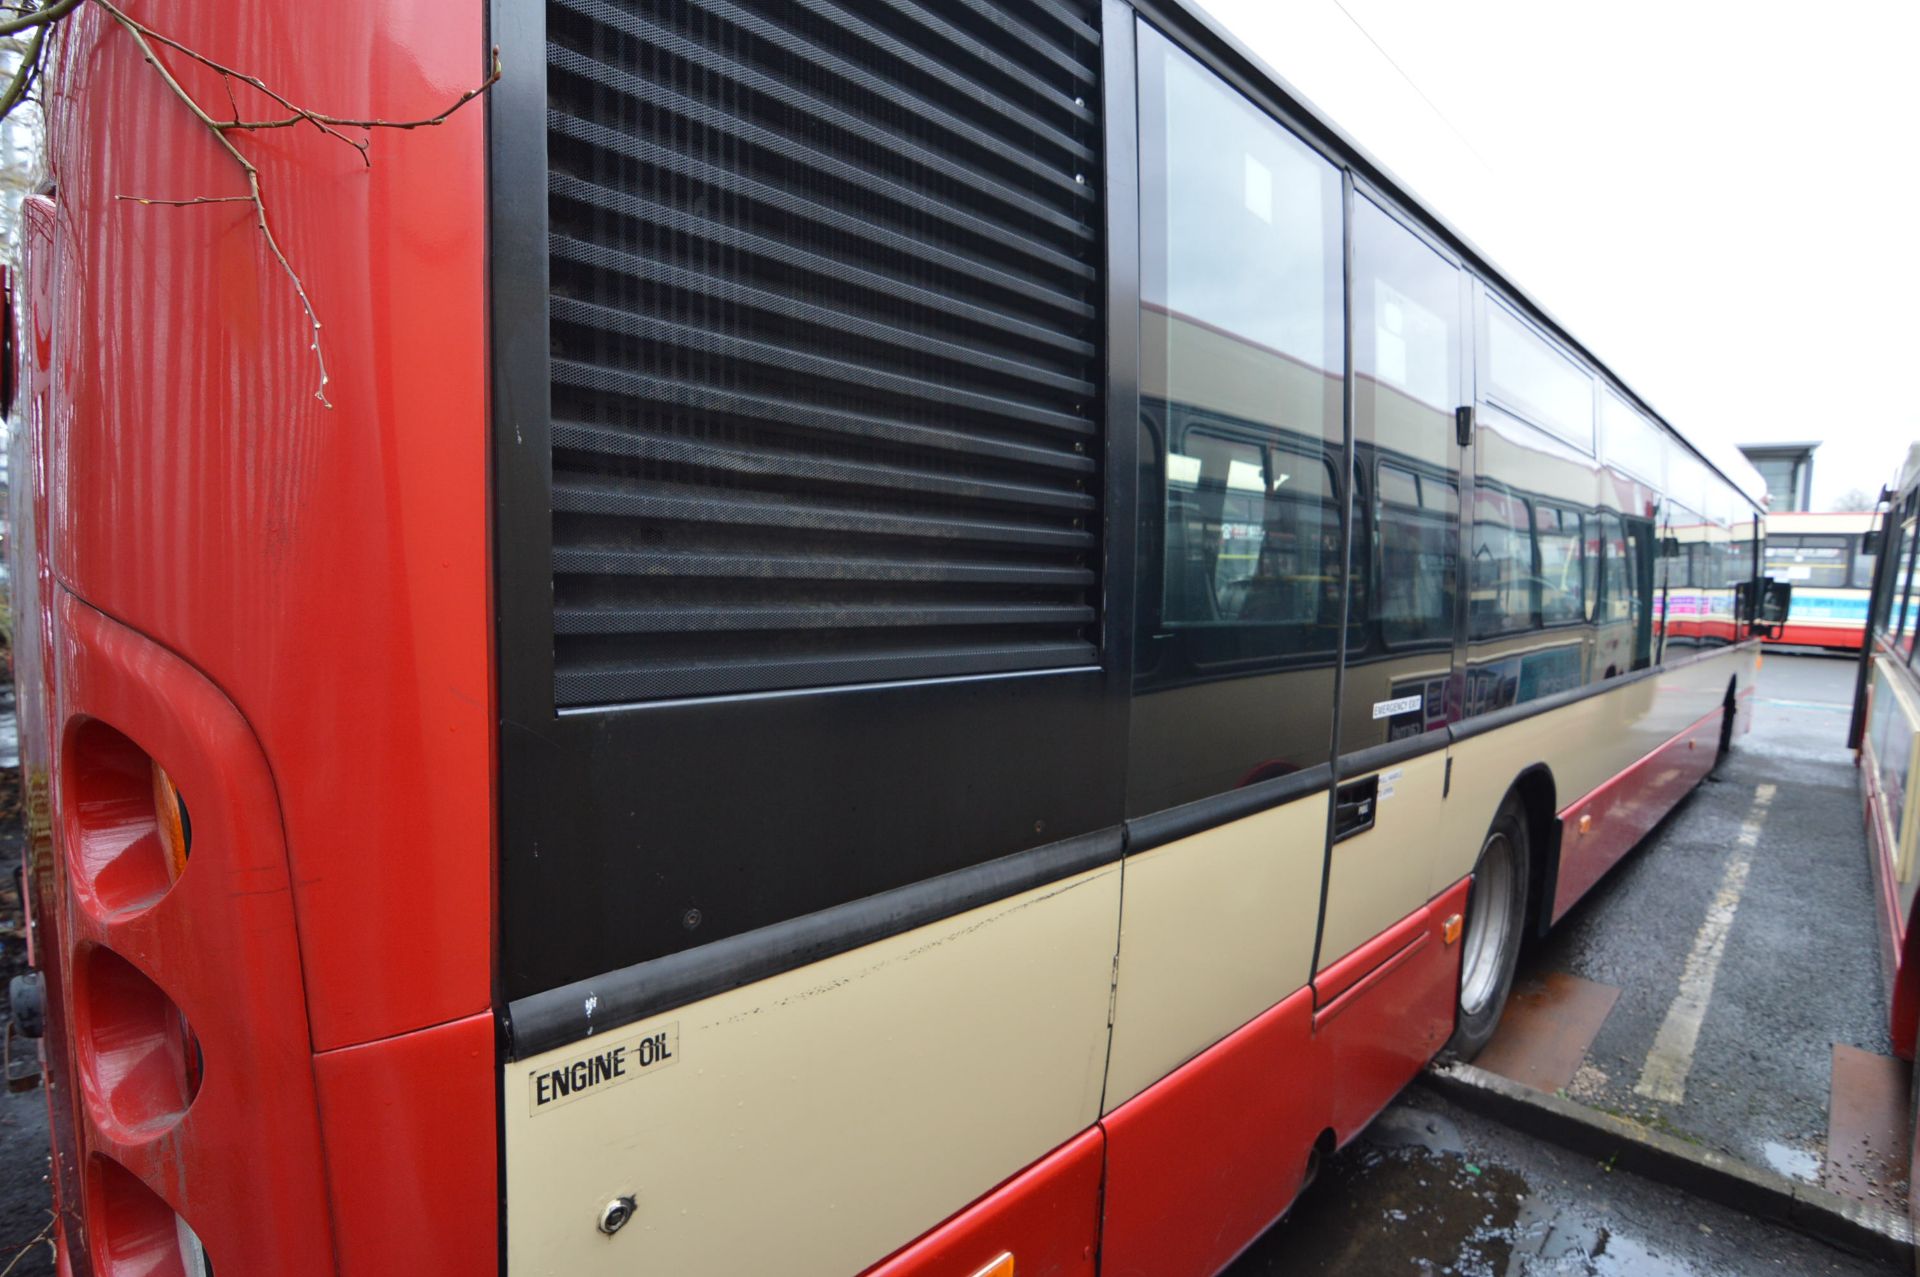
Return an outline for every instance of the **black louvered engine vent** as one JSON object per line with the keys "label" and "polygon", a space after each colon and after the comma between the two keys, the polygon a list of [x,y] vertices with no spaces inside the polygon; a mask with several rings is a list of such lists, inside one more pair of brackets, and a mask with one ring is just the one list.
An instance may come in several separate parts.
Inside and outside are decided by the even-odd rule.
{"label": "black louvered engine vent", "polygon": [[1098,660],[1101,323],[1098,0],[548,0],[555,698],[563,707],[874,681],[1058,668]]}

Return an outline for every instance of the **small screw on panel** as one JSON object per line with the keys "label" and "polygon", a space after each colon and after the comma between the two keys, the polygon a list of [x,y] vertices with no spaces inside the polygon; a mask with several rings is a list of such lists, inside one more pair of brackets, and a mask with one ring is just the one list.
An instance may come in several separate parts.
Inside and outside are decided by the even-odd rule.
{"label": "small screw on panel", "polygon": [[699,928],[704,917],[698,908],[689,908],[683,915],[682,921],[684,928],[690,931]]}
{"label": "small screw on panel", "polygon": [[636,1211],[636,1202],[634,1196],[622,1196],[609,1202],[602,1208],[598,1221],[598,1229],[604,1234],[611,1236],[616,1233],[628,1223]]}

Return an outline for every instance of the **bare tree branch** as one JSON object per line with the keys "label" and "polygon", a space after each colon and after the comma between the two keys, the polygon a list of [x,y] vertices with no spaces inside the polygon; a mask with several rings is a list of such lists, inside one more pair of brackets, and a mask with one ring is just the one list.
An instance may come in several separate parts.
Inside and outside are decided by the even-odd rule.
{"label": "bare tree branch", "polygon": [[[227,203],[250,203],[262,238],[295,290],[307,324],[317,372],[316,398],[327,408],[333,407],[325,392],[329,379],[321,339],[321,322],[303,281],[288,258],[272,228],[258,168],[238,148],[228,133],[287,127],[303,121],[355,149],[370,167],[369,139],[354,139],[339,129],[407,129],[436,126],[499,81],[502,70],[497,46],[492,52],[491,72],[487,79],[435,116],[412,121],[350,120],[306,110],[254,77],[218,62],[130,17],[111,0],[94,0],[135,41],[147,63],[241,169],[247,184],[246,196],[199,196],[181,199],[116,196],[145,205],[180,207]],[[159,55],[156,44],[172,50],[220,75],[235,117],[227,122],[215,118],[187,91]],[[236,80],[262,93],[291,114],[284,120],[253,122],[239,120],[240,112],[231,84]],[[84,0],[55,0],[69,10]],[[40,32],[35,34],[36,56]]]}
{"label": "bare tree branch", "polygon": [[35,28],[43,30],[58,21],[85,0],[56,0],[51,4],[26,12],[17,18],[0,21],[0,37]]}
{"label": "bare tree branch", "polygon": [[35,27],[28,46],[24,52],[21,63],[0,99],[0,120],[7,115],[25,99],[35,80],[43,53],[46,25]]}
{"label": "bare tree branch", "polygon": [[161,206],[182,207],[198,205],[226,203],[252,203],[252,196],[202,196],[185,199],[167,199],[120,195],[115,195],[116,200],[136,203],[148,206]]}
{"label": "bare tree branch", "polygon": [[128,16],[108,0],[95,0],[135,41],[149,65],[153,66],[168,87],[209,131],[217,142],[240,167],[246,178],[257,225],[265,242],[292,284],[310,328],[310,346],[315,358],[318,380],[315,394],[322,404],[330,408],[332,404],[325,394],[328,377],[320,337],[321,323],[302,280],[283,251],[271,227],[262,193],[258,168],[221,132],[218,124],[181,85],[156,52],[145,27]]}

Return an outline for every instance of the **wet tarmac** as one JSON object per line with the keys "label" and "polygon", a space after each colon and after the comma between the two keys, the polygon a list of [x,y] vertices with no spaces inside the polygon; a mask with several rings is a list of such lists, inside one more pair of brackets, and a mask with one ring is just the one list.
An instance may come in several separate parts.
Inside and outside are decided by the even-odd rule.
{"label": "wet tarmac", "polygon": [[[1787,1176],[1816,1183],[1825,1177],[1835,1047],[1888,1056],[1887,1009],[1857,774],[1845,742],[1856,665],[1842,658],[1768,654],[1763,662],[1754,724],[1711,780],[1702,785],[1522,961],[1522,978],[1564,973],[1620,990],[1566,1094],[1571,1098]],[[1648,1094],[1649,1062],[1667,1049],[1660,1045],[1711,913],[1732,904],[1695,1039],[1683,1054],[1680,1094]],[[1748,863],[1737,891],[1728,896],[1729,867],[1737,857]],[[1879,1201],[1899,1204],[1904,1184],[1877,1184]]]}
{"label": "wet tarmac", "polygon": [[1884,1274],[1901,1271],[1841,1252],[1799,1234],[1709,1204],[1515,1134],[1416,1087],[1393,1105],[1361,1138],[1333,1158],[1291,1211],[1228,1270],[1227,1277],[1693,1277],[1813,1277]]}
{"label": "wet tarmac", "polygon": [[[1733,755],[1522,961],[1521,980],[1615,990],[1563,1095],[1808,1183],[1831,1179],[1828,1112],[1836,1048],[1884,1056],[1891,1050],[1856,772],[1844,742],[1856,666],[1846,659],[1768,654],[1763,666],[1754,731],[1737,739]],[[1751,1274],[1859,1274],[1900,1271],[1535,1141],[1414,1088],[1327,1166],[1292,1211],[1229,1270],[1230,1277],[1404,1274],[1470,1277],[1747,1277]],[[1697,993],[1701,936],[1719,907],[1719,947],[1692,1043],[1665,1071],[1681,1079],[1678,1098],[1655,1098],[1639,1090],[1691,973]],[[1899,1207],[1905,1186],[1882,1175],[1861,1198]],[[1747,865],[1728,911],[1729,865],[1744,848]]]}

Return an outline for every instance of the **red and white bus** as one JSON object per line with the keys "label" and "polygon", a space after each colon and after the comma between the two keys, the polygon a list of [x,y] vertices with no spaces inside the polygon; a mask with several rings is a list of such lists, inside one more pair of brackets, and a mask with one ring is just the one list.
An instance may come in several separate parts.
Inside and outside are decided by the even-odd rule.
{"label": "red and white bus", "polygon": [[[1858,753],[1884,975],[1890,1010],[1889,1034],[1897,1055],[1912,1061],[1920,1044],[1920,927],[1915,926],[1920,873],[1915,850],[1920,840],[1912,794],[1920,776],[1920,678],[1912,666],[1916,627],[1920,629],[1920,598],[1912,578],[1916,544],[1920,539],[1920,443],[1911,447],[1895,483],[1886,489],[1879,518],[1885,530],[1869,579],[1868,634],[1862,652],[1849,743]],[[1920,1185],[1909,1196],[1909,1215],[1920,1220]],[[1916,1127],[1910,1165],[1920,1168],[1920,1127]]]}
{"label": "red and white bus", "polygon": [[1763,569],[1767,577],[1792,584],[1791,612],[1767,641],[1781,644],[1817,646],[1848,651],[1861,651],[1867,627],[1868,609],[1875,560],[1874,537],[1879,515],[1870,512],[1785,512],[1768,514]]}
{"label": "red and white bus", "polygon": [[[141,21],[317,110],[391,119],[433,111],[502,64],[482,113],[372,140],[370,163],[313,127],[240,136],[321,327],[314,331],[246,202],[157,207],[124,200],[244,196],[245,176],[97,3],[68,19],[49,95],[52,188],[28,203],[13,453],[23,751],[36,814],[30,869],[63,1273],[1082,1275],[1217,1272],[1446,1044],[1470,1057],[1498,1023],[1522,935],[1549,927],[1715,764],[1752,706],[1761,481],[1739,462],[1716,467],[1461,238],[1203,16],[1169,0],[389,0],[201,6],[155,0]],[[161,46],[158,57],[206,102],[223,85]],[[317,337],[332,408],[313,396]]]}

